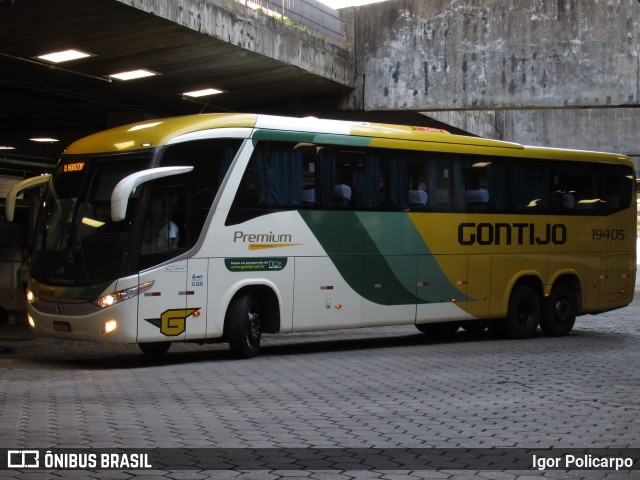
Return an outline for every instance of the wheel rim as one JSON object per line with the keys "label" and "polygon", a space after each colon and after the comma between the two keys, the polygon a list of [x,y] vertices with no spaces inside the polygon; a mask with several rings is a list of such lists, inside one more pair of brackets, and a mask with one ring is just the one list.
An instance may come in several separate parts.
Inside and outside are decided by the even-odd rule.
{"label": "wheel rim", "polygon": [[554,306],[554,316],[558,324],[565,324],[569,322],[572,316],[570,303],[564,299],[559,299]]}
{"label": "wheel rim", "polygon": [[517,321],[519,326],[523,327],[527,327],[532,325],[536,320],[535,309],[531,301],[526,301],[521,304],[518,310],[517,315]]}
{"label": "wheel rim", "polygon": [[260,332],[260,315],[256,312],[250,310],[248,313],[247,336],[247,339],[250,345],[255,346],[259,345],[261,333]]}

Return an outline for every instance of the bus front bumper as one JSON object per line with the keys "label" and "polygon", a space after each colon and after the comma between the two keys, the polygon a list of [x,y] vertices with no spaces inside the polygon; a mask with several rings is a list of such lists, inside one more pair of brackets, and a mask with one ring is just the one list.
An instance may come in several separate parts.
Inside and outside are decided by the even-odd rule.
{"label": "bus front bumper", "polygon": [[130,300],[102,309],[89,304],[58,303],[39,301],[29,305],[27,309],[29,326],[35,335],[62,339],[114,343],[135,343],[137,338],[137,299]]}

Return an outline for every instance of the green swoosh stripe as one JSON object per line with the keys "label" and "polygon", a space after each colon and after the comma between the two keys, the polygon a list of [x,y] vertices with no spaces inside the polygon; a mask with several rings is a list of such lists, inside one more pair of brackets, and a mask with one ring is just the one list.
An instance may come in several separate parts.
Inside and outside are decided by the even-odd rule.
{"label": "green swoosh stripe", "polygon": [[[456,287],[452,285],[440,268],[408,216],[402,213],[333,211],[299,211],[300,215],[312,231],[344,279],[359,295],[372,302],[384,305],[399,305],[441,302],[451,298],[466,299]],[[418,267],[421,275],[428,273],[432,286],[428,289],[417,289]]]}

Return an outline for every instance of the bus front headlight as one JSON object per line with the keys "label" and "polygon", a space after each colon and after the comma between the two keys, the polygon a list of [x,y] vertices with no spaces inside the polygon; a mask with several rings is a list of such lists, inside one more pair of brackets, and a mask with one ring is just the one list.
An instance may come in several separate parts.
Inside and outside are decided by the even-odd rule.
{"label": "bus front headlight", "polygon": [[146,283],[125,289],[109,294],[104,295],[91,302],[99,308],[106,308],[138,295],[143,292],[153,287],[154,281]]}
{"label": "bus front headlight", "polygon": [[30,304],[34,303],[37,299],[37,298],[34,293],[31,289],[27,288],[25,294],[26,292],[26,299],[29,304]]}

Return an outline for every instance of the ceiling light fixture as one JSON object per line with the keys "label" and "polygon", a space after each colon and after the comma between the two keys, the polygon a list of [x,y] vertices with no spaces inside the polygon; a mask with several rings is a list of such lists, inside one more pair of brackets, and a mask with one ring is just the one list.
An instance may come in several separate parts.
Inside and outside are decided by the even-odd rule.
{"label": "ceiling light fixture", "polygon": [[0,145],[0,150],[15,150],[15,147],[11,146]]}
{"label": "ceiling light fixture", "polygon": [[89,53],[74,49],[67,50],[54,52],[37,56],[38,59],[57,64],[74,60],[95,56],[95,55]]}
{"label": "ceiling light fixture", "polygon": [[204,89],[187,92],[185,92],[181,95],[188,97],[195,98],[213,95],[223,93],[223,91],[218,89],[212,88],[208,88]]}
{"label": "ceiling light fixture", "polygon": [[143,69],[136,69],[138,70],[127,71],[113,74],[109,75],[110,78],[114,78],[119,80],[126,81],[142,78],[158,75],[158,73],[149,70]]}
{"label": "ceiling light fixture", "polygon": [[52,138],[48,137],[37,137],[35,138],[30,138],[30,141],[41,143],[54,143],[59,141],[59,139]]}

